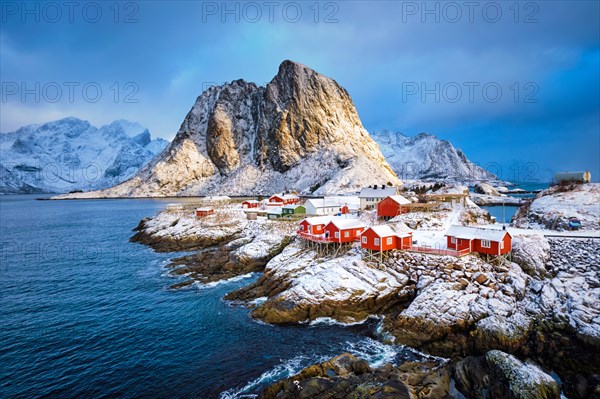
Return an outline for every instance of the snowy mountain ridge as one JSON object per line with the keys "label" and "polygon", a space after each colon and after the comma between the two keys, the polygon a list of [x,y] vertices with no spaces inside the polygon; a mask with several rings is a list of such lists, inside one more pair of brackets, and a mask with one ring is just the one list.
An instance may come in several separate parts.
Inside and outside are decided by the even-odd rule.
{"label": "snowy mountain ridge", "polygon": [[426,133],[421,133],[414,137],[410,137],[399,132],[392,132],[388,130],[380,130],[371,133],[372,138],[378,143],[383,154],[397,175],[403,180],[428,180],[470,183],[481,181],[494,181],[499,180],[495,175],[471,162],[461,150],[456,148],[448,140],[440,140],[436,136]]}
{"label": "snowy mountain ridge", "polygon": [[46,123],[25,126],[13,132],[0,134],[0,193],[9,194],[36,193],[48,192],[57,193],[81,190],[102,189],[119,183],[131,177],[143,166],[165,148],[168,142],[162,139],[152,139],[149,131],[137,123],[124,120],[118,120],[97,129],[88,122],[74,117],[68,117],[63,119]]}
{"label": "snowy mountain ridge", "polygon": [[210,88],[200,95],[186,117],[173,141],[166,150],[127,182],[106,190],[73,195],[72,198],[107,197],[187,196],[214,194],[238,195],[267,194],[292,188],[302,193],[323,194],[355,192],[371,184],[401,184],[378,148],[362,125],[350,96],[337,82],[303,65],[285,60],[280,66],[277,75],[264,87],[241,80]]}

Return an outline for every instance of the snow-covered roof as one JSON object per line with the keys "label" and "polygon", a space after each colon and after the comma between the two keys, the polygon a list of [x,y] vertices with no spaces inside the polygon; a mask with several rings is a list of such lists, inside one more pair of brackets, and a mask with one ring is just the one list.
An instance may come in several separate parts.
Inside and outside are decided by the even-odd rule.
{"label": "snow-covered roof", "polygon": [[361,228],[365,228],[366,226],[363,222],[358,219],[343,219],[335,218],[330,221],[330,223],[331,223],[339,229],[341,230],[350,229]]}
{"label": "snow-covered roof", "polygon": [[508,232],[509,231],[503,230],[493,229],[472,227],[464,226],[452,225],[445,235],[459,238],[464,239],[483,239],[497,242],[501,241]]}
{"label": "snow-covered roof", "polygon": [[244,203],[248,203],[257,204],[261,202],[257,200],[256,200],[246,200],[242,202]]}
{"label": "snow-covered roof", "polygon": [[282,207],[273,207],[267,211],[267,214],[282,214]]}
{"label": "snow-covered roof", "polygon": [[410,235],[408,231],[404,231],[400,232],[396,231],[389,225],[376,225],[378,226],[373,226],[369,228],[375,233],[375,234],[381,238],[387,237],[394,236],[402,237]]}
{"label": "snow-covered roof", "polygon": [[315,208],[322,208],[339,207],[343,205],[344,204],[339,202],[335,199],[323,198],[317,198],[315,199],[311,199],[307,200],[307,203],[309,203]]}
{"label": "snow-covered roof", "polygon": [[389,196],[396,195],[397,191],[396,187],[392,187],[386,186],[382,188],[378,186],[378,188],[367,187],[362,189],[359,195],[359,198],[384,198]]}
{"label": "snow-covered roof", "polygon": [[400,195],[392,195],[388,197],[390,198],[400,205],[404,205],[412,203],[411,202],[411,201]]}
{"label": "snow-covered roof", "polygon": [[360,206],[360,198],[357,196],[328,196],[324,199],[330,200],[334,200],[343,205],[344,204],[348,204],[346,205],[350,206],[354,204],[358,206]]}
{"label": "snow-covered roof", "polygon": [[315,217],[310,217],[303,220],[304,221],[311,225],[315,225],[326,224],[330,222],[333,218],[330,216],[319,216]]}
{"label": "snow-covered roof", "polygon": [[208,212],[213,210],[213,208],[205,207],[201,207],[203,208],[196,208],[196,211],[203,212]]}
{"label": "snow-covered roof", "polygon": [[275,194],[270,197],[271,198],[277,197],[285,200],[286,199],[299,199],[300,197],[296,195],[292,194]]}
{"label": "snow-covered roof", "polygon": [[295,204],[287,204],[280,208],[288,209],[292,209],[294,210],[299,207],[304,207],[303,205]]}

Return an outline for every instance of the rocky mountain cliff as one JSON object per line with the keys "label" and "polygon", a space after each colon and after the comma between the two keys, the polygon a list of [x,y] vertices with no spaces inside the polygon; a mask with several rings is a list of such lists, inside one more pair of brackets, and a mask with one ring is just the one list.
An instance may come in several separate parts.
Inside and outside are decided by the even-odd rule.
{"label": "rocky mountain cliff", "polygon": [[97,128],[86,121],[71,117],[38,125],[31,125],[23,127],[14,132],[0,134],[0,193],[9,194],[38,193],[46,192],[57,193],[79,190],[102,189],[119,183],[131,177],[166,147],[168,141],[161,139],[152,139],[148,130],[138,124],[122,120]]}
{"label": "rocky mountain cliff", "polygon": [[494,181],[498,180],[494,174],[472,163],[460,149],[456,149],[449,141],[439,139],[433,135],[425,133],[410,137],[398,132],[393,132],[386,130],[380,130],[370,134],[379,145],[383,154],[397,175],[404,180],[442,180],[456,182],[472,183],[478,181]]}
{"label": "rocky mountain cliff", "polygon": [[346,90],[334,81],[303,65],[290,61],[284,61],[272,81],[263,87],[241,80],[208,89],[198,98],[183,122],[174,140],[164,152],[130,180],[110,189],[77,196],[134,197],[221,194],[266,194],[291,188],[304,193],[324,194],[356,191],[370,184],[399,184],[398,179],[384,158],[378,146],[363,127],[350,97]]}

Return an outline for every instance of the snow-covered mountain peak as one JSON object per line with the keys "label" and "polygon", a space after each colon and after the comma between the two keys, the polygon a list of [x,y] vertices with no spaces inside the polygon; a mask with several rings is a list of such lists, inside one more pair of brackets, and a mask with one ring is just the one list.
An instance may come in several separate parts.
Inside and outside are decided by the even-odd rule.
{"label": "snow-covered mountain peak", "polygon": [[0,134],[0,159],[2,164],[0,170],[0,193],[61,192],[76,190],[106,188],[129,178],[163,149],[169,143],[161,139],[152,140],[149,131],[137,123],[119,120],[98,129],[86,121],[73,117],[70,117],[37,125],[30,125],[19,129],[14,132]]}
{"label": "snow-covered mountain peak", "polygon": [[383,154],[400,178],[410,180],[444,180],[454,182],[472,183],[478,181],[492,181],[497,180],[496,176],[471,162],[461,150],[456,148],[447,140],[442,140],[434,135],[422,132],[412,138],[401,133],[392,132],[388,130],[382,130],[371,133],[372,137],[379,145]]}
{"label": "snow-covered mountain peak", "polygon": [[259,194],[276,192],[288,189],[317,194],[353,192],[371,184],[401,184],[364,127],[347,92],[333,80],[303,65],[285,60],[279,67],[277,75],[264,87],[242,80],[236,80],[226,84],[209,88],[199,96],[185,119],[171,145],[134,178],[114,188],[89,195],[108,196],[142,196],[224,194]]}

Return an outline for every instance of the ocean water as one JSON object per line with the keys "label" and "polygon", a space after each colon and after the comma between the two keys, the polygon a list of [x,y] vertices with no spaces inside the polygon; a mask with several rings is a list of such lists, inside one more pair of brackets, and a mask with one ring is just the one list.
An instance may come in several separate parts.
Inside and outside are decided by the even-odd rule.
{"label": "ocean water", "polygon": [[517,206],[481,206],[481,208],[487,210],[490,214],[496,218],[497,223],[510,223],[513,215],[518,211],[519,207]]}
{"label": "ocean water", "polygon": [[0,256],[2,277],[0,281],[0,398],[26,398],[41,397],[64,398],[174,398],[249,397],[274,380],[286,377],[313,363],[347,351],[360,355],[375,365],[390,361],[397,363],[423,357],[419,353],[402,347],[385,345],[374,339],[375,323],[346,327],[327,322],[304,326],[284,327],[265,325],[252,320],[246,308],[232,306],[221,299],[226,293],[251,282],[259,276],[254,275],[210,287],[173,291],[166,288],[175,281],[166,275],[164,267],[168,259],[181,254],[158,254],[144,246],[127,242],[140,218],[153,215],[172,201],[141,200],[36,201],[33,196],[2,196],[0,200]]}

